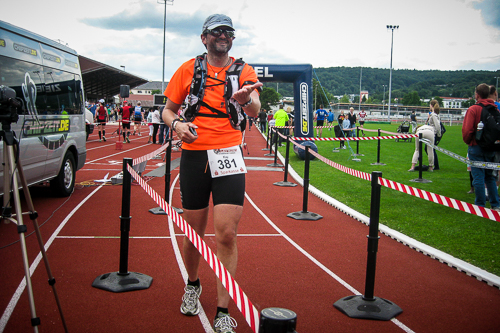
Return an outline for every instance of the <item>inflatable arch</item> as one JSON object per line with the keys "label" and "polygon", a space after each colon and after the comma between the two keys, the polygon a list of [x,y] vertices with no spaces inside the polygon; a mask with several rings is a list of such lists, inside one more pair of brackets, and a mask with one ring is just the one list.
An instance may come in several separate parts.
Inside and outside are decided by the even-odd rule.
{"label": "inflatable arch", "polygon": [[289,82],[293,83],[294,93],[294,135],[298,137],[311,137],[314,135],[313,128],[312,92],[312,65],[308,64],[288,65],[264,64],[250,64],[255,70],[260,81],[263,82]]}

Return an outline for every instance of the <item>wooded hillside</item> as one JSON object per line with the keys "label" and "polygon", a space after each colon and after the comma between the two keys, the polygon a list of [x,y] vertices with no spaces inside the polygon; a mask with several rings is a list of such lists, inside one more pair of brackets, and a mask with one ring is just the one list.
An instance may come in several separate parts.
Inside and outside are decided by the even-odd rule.
{"label": "wooded hillside", "polygon": [[[392,77],[392,98],[402,99],[406,94],[417,92],[419,97],[423,99],[429,99],[435,97],[453,97],[468,98],[473,97],[474,88],[477,84],[484,83],[496,85],[497,81],[496,77],[500,77],[500,71],[478,71],[470,70],[466,71],[412,70],[393,70]],[[318,80],[330,99],[330,94],[334,96],[354,94],[359,95],[361,67],[330,67],[328,68],[314,68],[313,79]],[[384,86],[385,84],[385,99],[388,99],[389,79],[389,69],[369,68],[362,68],[361,90],[367,90],[371,98],[375,102],[383,100]],[[293,96],[293,86],[289,83],[279,83],[278,92],[283,96]],[[277,83],[266,83],[267,86],[277,90]]]}

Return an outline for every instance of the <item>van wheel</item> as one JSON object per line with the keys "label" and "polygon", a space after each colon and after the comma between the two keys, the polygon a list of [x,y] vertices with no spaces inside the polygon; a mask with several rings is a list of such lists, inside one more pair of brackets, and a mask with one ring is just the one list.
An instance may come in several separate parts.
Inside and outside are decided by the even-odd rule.
{"label": "van wheel", "polygon": [[69,150],[65,156],[60,170],[56,178],[52,179],[50,183],[50,186],[56,196],[67,197],[73,192],[75,183],[75,160],[73,155]]}

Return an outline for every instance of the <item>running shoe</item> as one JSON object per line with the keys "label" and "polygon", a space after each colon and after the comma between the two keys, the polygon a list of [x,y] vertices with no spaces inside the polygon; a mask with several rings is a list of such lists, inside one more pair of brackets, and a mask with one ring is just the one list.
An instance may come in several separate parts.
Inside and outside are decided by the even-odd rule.
{"label": "running shoe", "polygon": [[214,321],[214,326],[213,326],[215,333],[235,333],[237,332],[233,329],[237,327],[237,323],[236,320],[229,315],[221,312],[220,311],[217,317]]}
{"label": "running shoe", "polygon": [[126,138],[127,143],[130,143],[130,140],[128,136]]}
{"label": "running shoe", "polygon": [[103,141],[106,142],[106,139],[103,135]]}
{"label": "running shoe", "polygon": [[180,308],[181,313],[188,316],[196,316],[199,312],[199,302],[198,300],[201,294],[202,290],[201,286],[197,287],[196,286],[186,285],[185,289],[185,293],[182,299],[182,304]]}

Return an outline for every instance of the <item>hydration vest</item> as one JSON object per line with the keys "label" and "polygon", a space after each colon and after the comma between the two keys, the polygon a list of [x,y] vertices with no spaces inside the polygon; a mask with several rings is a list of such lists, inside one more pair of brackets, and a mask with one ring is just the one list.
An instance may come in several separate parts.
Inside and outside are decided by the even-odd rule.
{"label": "hydration vest", "polygon": [[[207,87],[224,84],[224,94],[226,113],[223,112],[209,105],[203,101],[208,73],[207,70],[207,60],[206,53],[195,57],[193,78],[190,87],[190,91],[186,99],[186,107],[182,110],[181,117],[188,122],[192,122],[198,116],[205,117],[224,118],[228,118],[231,125],[234,129],[244,131],[246,127],[246,118],[242,108],[238,102],[232,97],[233,93],[240,89],[239,78],[243,69],[246,64],[241,58],[234,61],[226,72],[226,79],[224,81],[213,78],[221,82]],[[201,105],[209,110],[214,114],[201,113],[199,112]],[[256,83],[251,81],[245,81],[243,85]]]}

